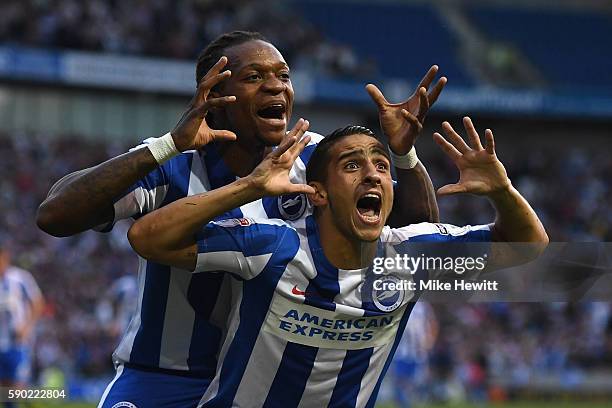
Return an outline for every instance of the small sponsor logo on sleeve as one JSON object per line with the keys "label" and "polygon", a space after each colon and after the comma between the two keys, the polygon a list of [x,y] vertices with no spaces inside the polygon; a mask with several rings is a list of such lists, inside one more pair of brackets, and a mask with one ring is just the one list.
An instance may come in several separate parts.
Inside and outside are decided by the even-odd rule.
{"label": "small sponsor logo on sleeve", "polygon": [[213,224],[223,227],[248,226],[254,224],[254,220],[249,218],[240,218],[236,219],[228,219],[222,220],[212,221]]}

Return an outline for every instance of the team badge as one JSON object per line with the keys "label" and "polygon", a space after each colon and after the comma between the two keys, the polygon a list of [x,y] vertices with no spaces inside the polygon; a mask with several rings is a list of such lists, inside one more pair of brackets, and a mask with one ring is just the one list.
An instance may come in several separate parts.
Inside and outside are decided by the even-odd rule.
{"label": "team badge", "polygon": [[402,305],[405,295],[405,290],[392,290],[386,289],[385,283],[391,283],[398,286],[402,283],[400,279],[391,275],[386,275],[379,278],[378,279],[381,289],[372,288],[372,300],[375,306],[380,310],[384,312],[390,312],[395,310]]}
{"label": "team badge", "polygon": [[113,405],[111,408],[136,408],[138,407],[134,404],[130,402],[125,401],[121,401]]}
{"label": "team badge", "polygon": [[282,217],[287,220],[294,221],[300,218],[305,212],[307,204],[307,199],[304,193],[294,193],[292,194],[282,195],[278,197],[277,202],[279,211]]}

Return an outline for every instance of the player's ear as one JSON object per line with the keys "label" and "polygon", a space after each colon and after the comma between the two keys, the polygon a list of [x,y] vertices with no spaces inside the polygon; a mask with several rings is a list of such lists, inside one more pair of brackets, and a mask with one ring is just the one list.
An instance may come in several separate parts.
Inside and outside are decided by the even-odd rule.
{"label": "player's ear", "polygon": [[322,206],[327,204],[327,193],[322,183],[315,181],[311,181],[308,185],[314,188],[316,192],[308,194],[308,197],[311,202],[313,206],[317,207],[318,206]]}

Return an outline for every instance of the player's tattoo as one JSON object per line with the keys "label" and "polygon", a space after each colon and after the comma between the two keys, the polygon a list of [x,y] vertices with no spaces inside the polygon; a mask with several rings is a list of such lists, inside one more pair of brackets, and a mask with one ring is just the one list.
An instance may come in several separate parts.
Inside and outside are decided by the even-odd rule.
{"label": "player's tattoo", "polygon": [[52,187],[48,196],[39,208],[37,219],[39,226],[48,233],[58,236],[65,236],[75,234],[100,225],[111,222],[114,216],[113,204],[115,199],[125,192],[130,186],[156,168],[158,164],[148,149],[142,148],[118,156],[89,169],[81,170],[63,178]]}

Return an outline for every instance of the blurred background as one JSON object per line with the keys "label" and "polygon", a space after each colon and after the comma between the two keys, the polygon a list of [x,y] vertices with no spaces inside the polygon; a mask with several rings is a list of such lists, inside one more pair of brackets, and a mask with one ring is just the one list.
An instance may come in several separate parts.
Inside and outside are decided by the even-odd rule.
{"label": "blurred background", "polygon": [[[1,0],[0,13],[0,234],[12,242],[13,263],[32,272],[48,302],[36,334],[33,384],[67,387],[74,403],[94,406],[114,372],[110,356],[134,304],[137,261],[126,240],[127,223],[120,223],[108,234],[89,232],[60,240],[37,230],[33,216],[51,185],[66,173],[98,163],[123,152],[145,138],[164,134],[174,126],[195,90],[195,57],[214,37],[239,28],[260,31],[280,49],[291,68],[296,97],[294,120],[301,116],[311,121],[311,130],[323,134],[351,123],[378,129],[377,111],[363,88],[368,81],[379,85],[392,103],[408,97],[431,64],[438,64],[449,82],[429,116],[416,148],[436,187],[456,180],[457,170],[432,143],[431,135],[445,119],[460,127],[461,117],[469,113],[479,129],[494,129],[498,153],[514,183],[536,209],[553,241],[599,242],[612,241],[612,4],[605,0],[386,1],[153,0]],[[497,403],[503,406],[612,406],[612,317],[610,304],[601,302],[422,305],[412,318],[379,400],[381,406],[482,405]],[[439,200],[442,221],[460,224],[490,222],[494,213],[485,199],[464,197]]]}

